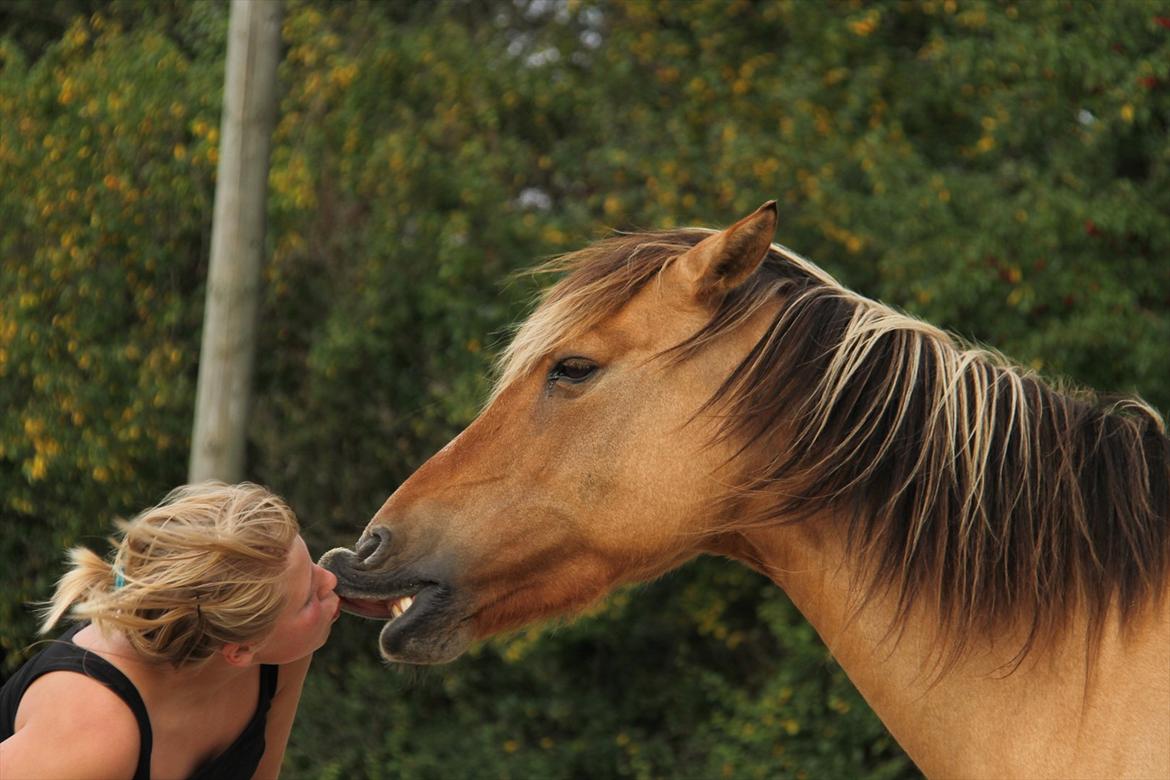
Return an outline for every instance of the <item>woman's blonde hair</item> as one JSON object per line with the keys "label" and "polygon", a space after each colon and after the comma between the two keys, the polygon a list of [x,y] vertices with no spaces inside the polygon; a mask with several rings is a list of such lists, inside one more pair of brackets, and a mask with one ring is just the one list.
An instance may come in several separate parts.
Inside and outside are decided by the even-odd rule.
{"label": "woman's blonde hair", "polygon": [[299,532],[298,520],[284,501],[259,485],[210,482],[176,488],[159,504],[129,521],[118,520],[119,534],[109,540],[114,548],[111,562],[83,547],[69,550],[71,568],[59,581],[53,598],[45,607],[41,633],[47,633],[68,611],[74,619],[87,619],[104,631],[113,630],[124,635],[144,659],[178,666],[203,662],[228,643],[248,643],[264,637],[272,628],[286,601],[284,585],[290,549]]}

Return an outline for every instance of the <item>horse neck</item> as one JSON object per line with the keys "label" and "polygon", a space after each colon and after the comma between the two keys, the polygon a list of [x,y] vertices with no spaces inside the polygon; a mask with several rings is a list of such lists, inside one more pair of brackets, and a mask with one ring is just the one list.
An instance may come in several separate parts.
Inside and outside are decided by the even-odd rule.
{"label": "horse neck", "polygon": [[1009,675],[1023,636],[981,637],[953,666],[941,671],[936,622],[925,607],[912,612],[904,626],[891,631],[897,607],[890,598],[875,597],[858,607],[855,570],[846,557],[843,528],[831,518],[816,518],[805,523],[741,531],[712,545],[712,551],[738,558],[771,578],[806,616],[863,696],[914,761],[928,776],[949,777],[1170,776],[1170,610],[1163,604],[1129,635],[1108,628],[1089,675],[1084,628],[1076,626],[1054,646],[1037,648]]}

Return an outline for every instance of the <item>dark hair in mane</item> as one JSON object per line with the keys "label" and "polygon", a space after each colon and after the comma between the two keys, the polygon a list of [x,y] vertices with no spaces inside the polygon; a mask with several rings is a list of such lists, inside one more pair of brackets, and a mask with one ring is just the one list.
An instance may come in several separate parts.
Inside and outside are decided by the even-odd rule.
{"label": "dark hair in mane", "polygon": [[[775,496],[764,516],[742,519],[741,525],[799,521],[830,509],[849,518],[848,548],[862,570],[863,600],[888,591],[897,596],[899,626],[921,600],[934,604],[954,661],[970,639],[1020,627],[1027,633],[1012,668],[1038,643],[1058,637],[1080,609],[1087,617],[1089,648],[1097,645],[1113,608],[1126,627],[1145,609],[1163,602],[1170,573],[1170,442],[1159,414],[1138,399],[1104,398],[1087,391],[1060,391],[991,351],[966,346],[939,329],[848,291],[819,268],[775,244],[760,269],[721,301],[707,325],[668,355],[682,361],[777,299],[781,304],[768,330],[704,407],[723,414],[722,437],[763,456],[764,467],[746,476],[736,492]],[[558,259],[544,268],[569,274],[550,289],[503,356],[497,392],[556,346],[613,314],[677,256],[711,233],[687,229],[617,236]]]}

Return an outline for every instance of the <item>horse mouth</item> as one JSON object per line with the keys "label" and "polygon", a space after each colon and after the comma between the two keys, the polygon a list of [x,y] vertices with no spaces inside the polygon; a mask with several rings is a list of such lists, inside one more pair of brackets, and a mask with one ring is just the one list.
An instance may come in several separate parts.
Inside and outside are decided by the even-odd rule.
{"label": "horse mouth", "polygon": [[343,611],[366,618],[386,620],[391,622],[402,616],[413,606],[416,593],[391,599],[374,599],[341,597],[341,607]]}
{"label": "horse mouth", "polygon": [[387,597],[376,597],[356,592],[352,586],[341,585],[340,581],[337,590],[343,611],[362,617],[386,622],[383,634],[392,628],[396,630],[407,629],[413,624],[440,616],[444,611],[445,593],[448,589],[437,583],[412,584],[405,592]]}
{"label": "horse mouth", "polygon": [[343,548],[325,554],[319,563],[337,576],[336,592],[340,599],[341,609],[350,614],[385,622],[379,634],[379,651],[387,661],[414,664],[435,664],[449,662],[465,651],[472,639],[456,590],[452,585],[432,579],[413,576],[406,571],[389,572],[355,566],[353,554]]}

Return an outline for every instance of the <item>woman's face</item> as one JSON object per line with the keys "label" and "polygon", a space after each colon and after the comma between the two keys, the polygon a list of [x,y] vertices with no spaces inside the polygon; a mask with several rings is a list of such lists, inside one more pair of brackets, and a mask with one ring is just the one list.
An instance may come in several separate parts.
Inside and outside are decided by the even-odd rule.
{"label": "woman's face", "polygon": [[337,580],[333,574],[314,563],[302,538],[298,535],[290,549],[286,583],[286,604],[271,634],[261,642],[256,651],[255,660],[261,663],[275,664],[288,663],[307,656],[322,646],[329,636],[333,623],[340,613],[340,599],[334,592]]}

